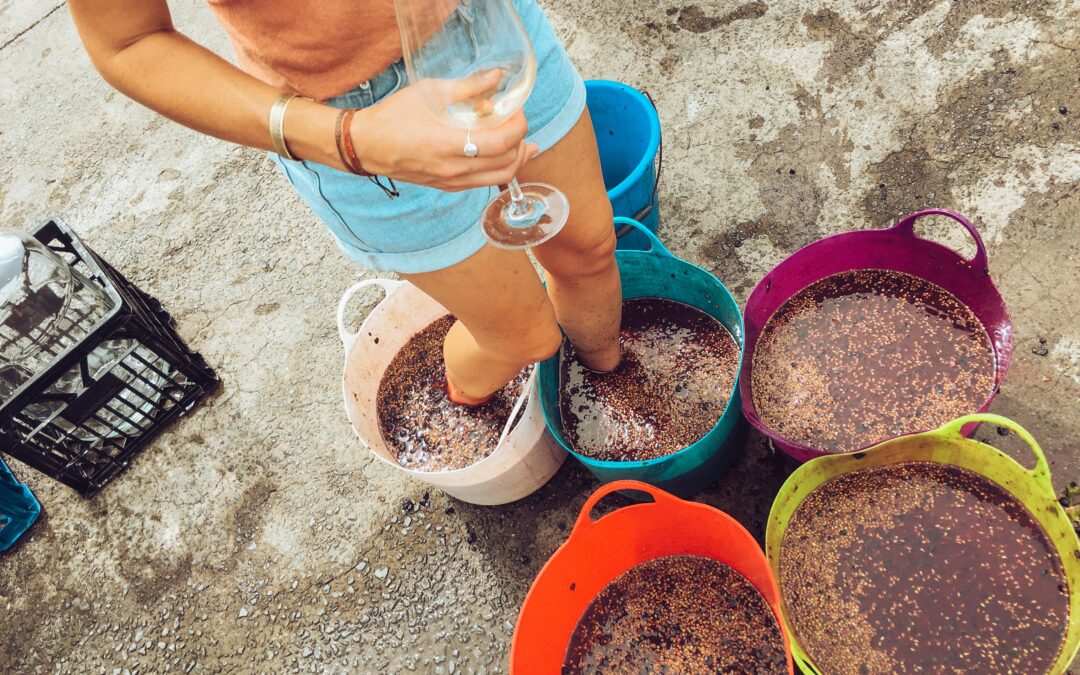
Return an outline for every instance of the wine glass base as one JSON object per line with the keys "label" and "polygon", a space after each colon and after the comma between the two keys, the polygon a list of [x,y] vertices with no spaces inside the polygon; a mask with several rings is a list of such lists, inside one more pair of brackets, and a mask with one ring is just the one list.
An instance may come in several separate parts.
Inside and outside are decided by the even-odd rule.
{"label": "wine glass base", "polygon": [[541,183],[528,183],[519,186],[529,205],[519,211],[513,203],[509,190],[504,190],[489,203],[481,216],[481,223],[485,236],[494,247],[505,249],[524,249],[539,245],[549,240],[559,232],[568,220],[569,205],[564,195],[554,187]]}

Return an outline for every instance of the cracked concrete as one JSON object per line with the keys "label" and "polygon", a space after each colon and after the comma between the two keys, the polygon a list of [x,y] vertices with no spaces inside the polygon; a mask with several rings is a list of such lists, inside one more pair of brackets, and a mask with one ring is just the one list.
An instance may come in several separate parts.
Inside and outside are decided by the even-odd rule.
{"label": "cracked concrete", "polygon": [[0,16],[4,16],[4,24],[0,29],[0,50],[7,48],[19,38],[37,26],[65,5],[61,3],[46,7],[27,2],[12,2],[12,0],[6,0],[0,4]]}
{"label": "cracked concrete", "polygon": [[[98,497],[89,501],[13,462],[48,510],[30,536],[0,562],[0,661],[12,671],[339,671],[504,672],[516,611],[534,575],[566,535],[594,480],[570,461],[542,491],[514,505],[487,509],[455,502],[376,463],[349,430],[339,397],[341,350],[331,316],[338,297],[357,274],[262,154],[198,136],[131,103],[102,83],[83,55],[66,9],[20,0],[0,2],[0,210],[5,225],[30,227],[52,212],[62,216],[114,265],[163,302],[177,318],[181,334],[219,370],[223,391],[170,430]],[[1080,6],[1070,0],[837,0],[833,2],[711,2],[547,0],[543,3],[585,77],[620,79],[652,93],[666,131],[662,234],[674,252],[715,272],[742,302],[764,272],[800,246],[837,231],[879,226],[921,206],[953,207],[975,218],[990,248],[991,270],[1013,314],[1018,345],[1013,365],[993,409],[1026,425],[1044,445],[1058,485],[1080,476],[1080,328],[1075,299],[1080,283],[1080,121],[1080,73],[1076,70]],[[732,513],[760,537],[771,499],[789,469],[752,433],[737,468],[699,498]],[[173,3],[177,27],[224,54],[225,42],[202,4]],[[958,228],[934,221],[922,231],[963,252],[973,248]],[[354,321],[371,305],[352,308]]]}

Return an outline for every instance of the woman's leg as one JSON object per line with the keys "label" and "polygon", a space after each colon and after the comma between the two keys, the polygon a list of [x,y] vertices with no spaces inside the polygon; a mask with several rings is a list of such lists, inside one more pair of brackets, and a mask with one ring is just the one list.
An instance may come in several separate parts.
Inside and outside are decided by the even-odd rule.
{"label": "woman's leg", "polygon": [[459,319],[447,336],[444,350],[448,377],[465,402],[481,400],[504,385],[526,365],[548,358],[560,348],[560,323],[586,365],[602,372],[614,368],[619,362],[618,332],[621,314],[621,285],[614,259],[615,241],[611,210],[604,187],[591,121],[586,110],[571,131],[553,147],[529,163],[520,175],[522,182],[533,180],[552,184],[565,193],[571,205],[570,219],[563,231],[550,241],[532,250],[547,272],[547,295],[526,255],[520,251],[506,251],[487,245],[469,259],[442,271],[402,276],[445,306]]}
{"label": "woman's leg", "polygon": [[575,347],[578,356],[584,364],[598,371],[609,371],[618,365],[621,354],[618,341],[621,313],[621,283],[614,257],[615,241],[611,207],[606,195],[592,123],[587,108],[572,130],[551,148],[525,166],[518,176],[521,182],[537,181],[553,185],[567,196],[570,206],[569,221],[563,230],[550,241],[534,249],[534,254],[546,271],[548,292],[558,321]]}
{"label": "woman's leg", "polygon": [[452,383],[456,401],[464,403],[479,402],[506,384],[525,366],[547,358],[558,351],[562,339],[555,313],[533,266],[524,252],[503,250],[488,245],[461,263],[439,271],[402,276],[447,308],[458,320],[447,335],[444,350],[448,379]]}

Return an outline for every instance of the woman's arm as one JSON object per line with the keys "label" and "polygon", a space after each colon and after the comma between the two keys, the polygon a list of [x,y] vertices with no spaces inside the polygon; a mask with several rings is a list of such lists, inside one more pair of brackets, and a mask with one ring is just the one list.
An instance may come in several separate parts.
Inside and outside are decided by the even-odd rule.
{"label": "woman's arm", "polygon": [[[266,150],[271,149],[268,118],[269,109],[281,91],[249,75],[174,30],[166,0],[69,0],[68,4],[82,40],[95,67],[110,84],[129,97],[182,124],[218,138]],[[522,142],[528,127],[521,113],[495,129],[473,132],[473,141],[484,150],[481,157],[463,158],[464,132],[444,125],[426,111],[409,87],[354,116],[351,132],[361,161],[368,171],[452,191],[507,182],[537,149]],[[334,136],[335,108],[297,98],[288,107],[285,127],[289,149],[295,156],[345,170],[337,151]]]}

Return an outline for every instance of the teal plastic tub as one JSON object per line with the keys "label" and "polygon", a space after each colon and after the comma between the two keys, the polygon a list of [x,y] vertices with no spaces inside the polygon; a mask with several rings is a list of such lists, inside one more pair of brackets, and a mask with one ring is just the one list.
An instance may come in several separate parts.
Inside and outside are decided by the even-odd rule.
{"label": "teal plastic tub", "polygon": [[[539,392],[546,424],[555,439],[604,483],[626,479],[642,481],[684,498],[693,496],[722,476],[737,459],[741,446],[737,432],[741,418],[738,376],[723,415],[706,435],[693,444],[671,455],[644,461],[598,461],[575,452],[565,436],[559,411],[559,354],[539,364]],[[707,313],[722,323],[740,345],[740,365],[745,352],[743,319],[737,303],[727,289],[711,274],[672,255],[646,227],[629,218],[615,218],[616,228],[627,225],[649,244],[646,250],[619,250],[615,253],[622,280],[623,298],[656,297],[684,303]]]}
{"label": "teal plastic tub", "polygon": [[5,463],[0,458],[0,553],[9,549],[30,527],[39,517],[42,507],[30,490],[13,475]]}

